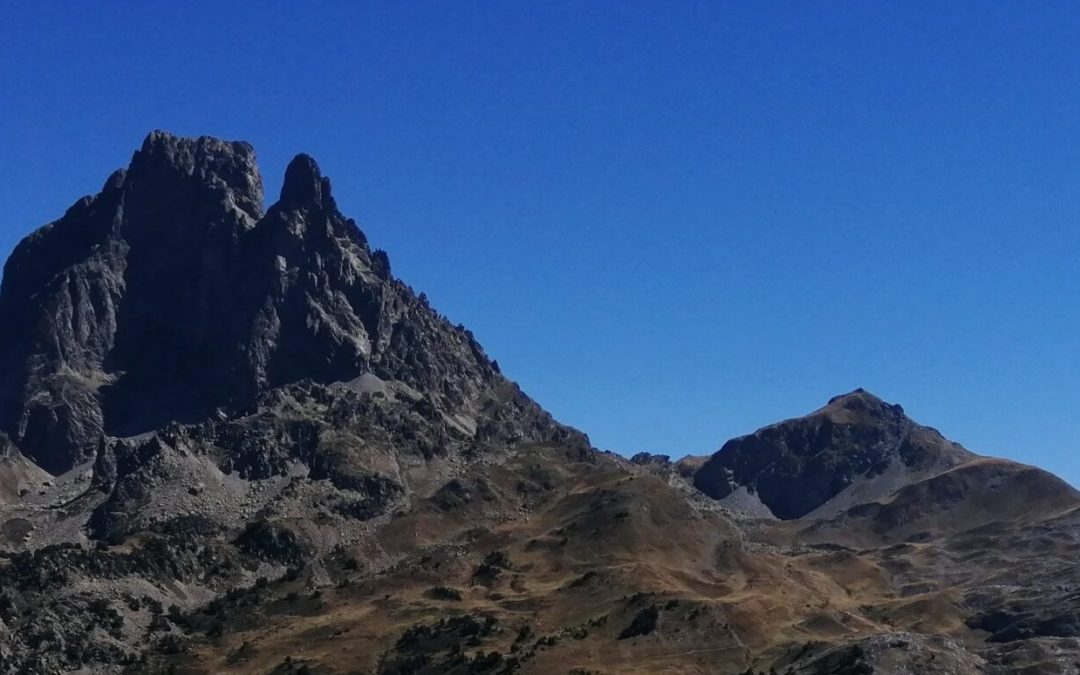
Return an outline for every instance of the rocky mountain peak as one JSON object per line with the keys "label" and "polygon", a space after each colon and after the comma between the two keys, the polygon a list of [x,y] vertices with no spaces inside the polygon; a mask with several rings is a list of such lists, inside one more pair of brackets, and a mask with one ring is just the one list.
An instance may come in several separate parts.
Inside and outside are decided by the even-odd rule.
{"label": "rocky mountain peak", "polygon": [[92,457],[106,437],[125,437],[155,430],[172,421],[194,424],[221,408],[241,410],[251,406],[265,391],[307,379],[319,383],[346,382],[365,374],[403,384],[449,415],[474,414],[480,398],[505,382],[468,331],[450,324],[407,286],[391,276],[387,254],[372,250],[354,222],[340,214],[330,192],[330,182],[309,155],[297,155],[286,168],[280,201],[264,212],[262,180],[251,144],[208,137],[182,138],[158,130],[148,135],[128,167],[113,174],[98,195],[81,199],[58,220],[29,235],[10,256],[0,294],[0,324],[9,327],[0,337],[0,427],[30,459],[56,474]]}
{"label": "rocky mountain peak", "polygon": [[825,407],[812,414],[825,416],[835,422],[859,422],[868,424],[883,423],[902,423],[905,418],[904,408],[898,404],[890,404],[863,388],[857,388],[851,392],[836,396],[830,399]]}
{"label": "rocky mountain peak", "polygon": [[207,136],[192,138],[175,136],[165,131],[158,130],[150,133],[145,139],[140,149],[134,153],[124,185],[130,193],[151,195],[157,198],[172,196],[178,199],[199,199],[201,193],[215,194],[235,206],[254,221],[263,216],[264,190],[253,147],[249,143],[241,141],[226,141]]}
{"label": "rocky mountain peak", "polygon": [[931,475],[969,460],[971,453],[946,439],[935,430],[918,424],[906,416],[901,406],[888,403],[861,388],[829,400],[826,406],[803,417],[783,421],[730,441],[704,463],[694,476],[694,485],[717,500],[742,495],[759,501],[777,517],[783,519],[802,517],[823,507],[843,493],[853,493],[865,501],[892,492],[899,484]]}

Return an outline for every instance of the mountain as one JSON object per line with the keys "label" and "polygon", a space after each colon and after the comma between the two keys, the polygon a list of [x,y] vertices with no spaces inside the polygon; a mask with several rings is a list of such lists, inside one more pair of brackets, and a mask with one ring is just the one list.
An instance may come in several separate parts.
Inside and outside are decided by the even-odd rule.
{"label": "mountain", "polygon": [[287,167],[279,200],[263,213],[262,183],[250,145],[207,138],[182,139],[158,131],[149,135],[127,169],[113,173],[98,196],[81,198],[63,217],[29,236],[17,247],[5,267],[0,300],[0,322],[15,329],[0,337],[5,376],[0,384],[3,429],[30,459],[52,474],[61,473],[93,457],[102,436],[127,437],[152,431],[171,421],[192,422],[206,419],[218,409],[244,410],[272,388],[303,380],[326,384],[367,376],[403,384],[467,426],[475,423],[478,402],[507,383],[468,331],[451,325],[428,306],[426,299],[392,277],[387,254],[371,248],[355,224],[338,213],[329,183],[310,156],[298,155]]}
{"label": "mountain", "polygon": [[717,499],[744,497],[758,501],[779,519],[788,519],[834,512],[844,505],[867,502],[888,494],[901,486],[936,474],[973,459],[974,455],[930,428],[919,425],[906,416],[901,406],[888,404],[862,389],[832,399],[825,407],[809,415],[765,427],[749,435],[729,441],[702,465],[693,478],[696,488]]}
{"label": "mountain", "polygon": [[6,264],[0,293],[0,640],[0,673],[748,673],[1080,673],[1080,493],[1039,468],[978,456],[906,417],[902,409],[861,390],[835,398],[822,409],[730,441],[711,457],[679,460],[643,453],[629,459],[592,449],[586,435],[560,424],[503,375],[466,328],[455,326],[392,274],[389,261],[338,208],[314,159],[299,154],[287,167],[279,200],[266,209],[253,149],[245,143],[153,133],[103,188],[21,242]]}

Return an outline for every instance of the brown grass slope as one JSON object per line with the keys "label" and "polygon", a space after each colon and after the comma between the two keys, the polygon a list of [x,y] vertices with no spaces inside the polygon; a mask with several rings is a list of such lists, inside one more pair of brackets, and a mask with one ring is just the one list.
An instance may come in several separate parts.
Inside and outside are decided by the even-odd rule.
{"label": "brown grass slope", "polygon": [[[224,613],[226,629],[212,637],[195,637],[187,653],[166,660],[182,672],[436,673],[449,672],[743,673],[749,668],[793,673],[870,672],[994,672],[995,664],[983,653],[999,644],[976,624],[985,613],[971,595],[997,582],[1017,561],[1010,557],[970,562],[970,529],[953,523],[994,503],[985,493],[1026,488],[1018,497],[1035,496],[1042,477],[1029,468],[980,459],[903,490],[867,512],[864,525],[876,544],[855,550],[830,540],[826,526],[797,521],[748,523],[696,505],[657,476],[607,456],[584,457],[537,445],[434,490],[417,509],[395,516],[370,543],[347,552],[322,581],[308,575],[271,585],[255,605]],[[1033,520],[1012,505],[978,518],[976,528],[1007,521],[1014,536],[1024,536]],[[1038,520],[1052,529],[1074,495],[1067,491],[1042,503],[1057,516]],[[925,526],[937,527],[945,539],[896,544],[898,534],[921,533]],[[358,569],[348,561],[373,557],[397,561],[382,569]],[[952,506],[945,511],[914,506],[931,497]],[[847,541],[858,528],[849,522],[835,539]],[[874,531],[880,522],[905,522],[900,529]],[[1022,552],[1028,539],[1009,543]],[[962,488],[937,488],[958,480]]]}

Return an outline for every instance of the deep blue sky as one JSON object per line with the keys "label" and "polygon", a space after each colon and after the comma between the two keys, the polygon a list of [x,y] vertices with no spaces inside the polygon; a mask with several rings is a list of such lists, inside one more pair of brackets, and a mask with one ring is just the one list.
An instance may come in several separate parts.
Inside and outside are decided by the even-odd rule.
{"label": "deep blue sky", "polygon": [[1040,464],[1080,485],[1080,11],[1071,3],[902,2],[676,3],[595,2],[179,3],[3,3],[0,25],[0,249],[5,255],[22,235],[59,215],[80,195],[96,191],[153,128],[250,140],[257,148],[269,194],[276,194],[285,164],[295,152],[310,152],[333,179],[340,207],[359,221],[375,245],[389,250],[394,269],[451,318],[469,325],[506,372],[559,418],[586,430],[598,446],[625,452],[705,453],[765,423],[811,411],[836,394],[863,385],[974,450]]}

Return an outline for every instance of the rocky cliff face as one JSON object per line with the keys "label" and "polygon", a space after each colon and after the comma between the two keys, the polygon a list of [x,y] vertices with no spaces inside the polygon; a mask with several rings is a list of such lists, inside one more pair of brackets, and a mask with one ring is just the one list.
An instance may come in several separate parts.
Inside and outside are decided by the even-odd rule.
{"label": "rocky cliff face", "polygon": [[9,328],[0,335],[0,426],[28,457],[53,474],[91,458],[105,436],[126,437],[153,430],[170,421],[196,422],[220,408],[243,409],[274,387],[306,379],[321,383],[352,380],[366,373],[407,384],[441,410],[461,413],[503,379],[468,331],[451,325],[391,274],[387,254],[372,249],[355,223],[338,212],[329,183],[310,156],[298,155],[288,166],[279,200],[264,213],[262,184],[251,145],[208,138],[185,139],[154,131],[135,154],[129,167],[112,175],[98,195],[79,200],[62,218],[25,238],[7,262],[0,297],[0,324]]}

